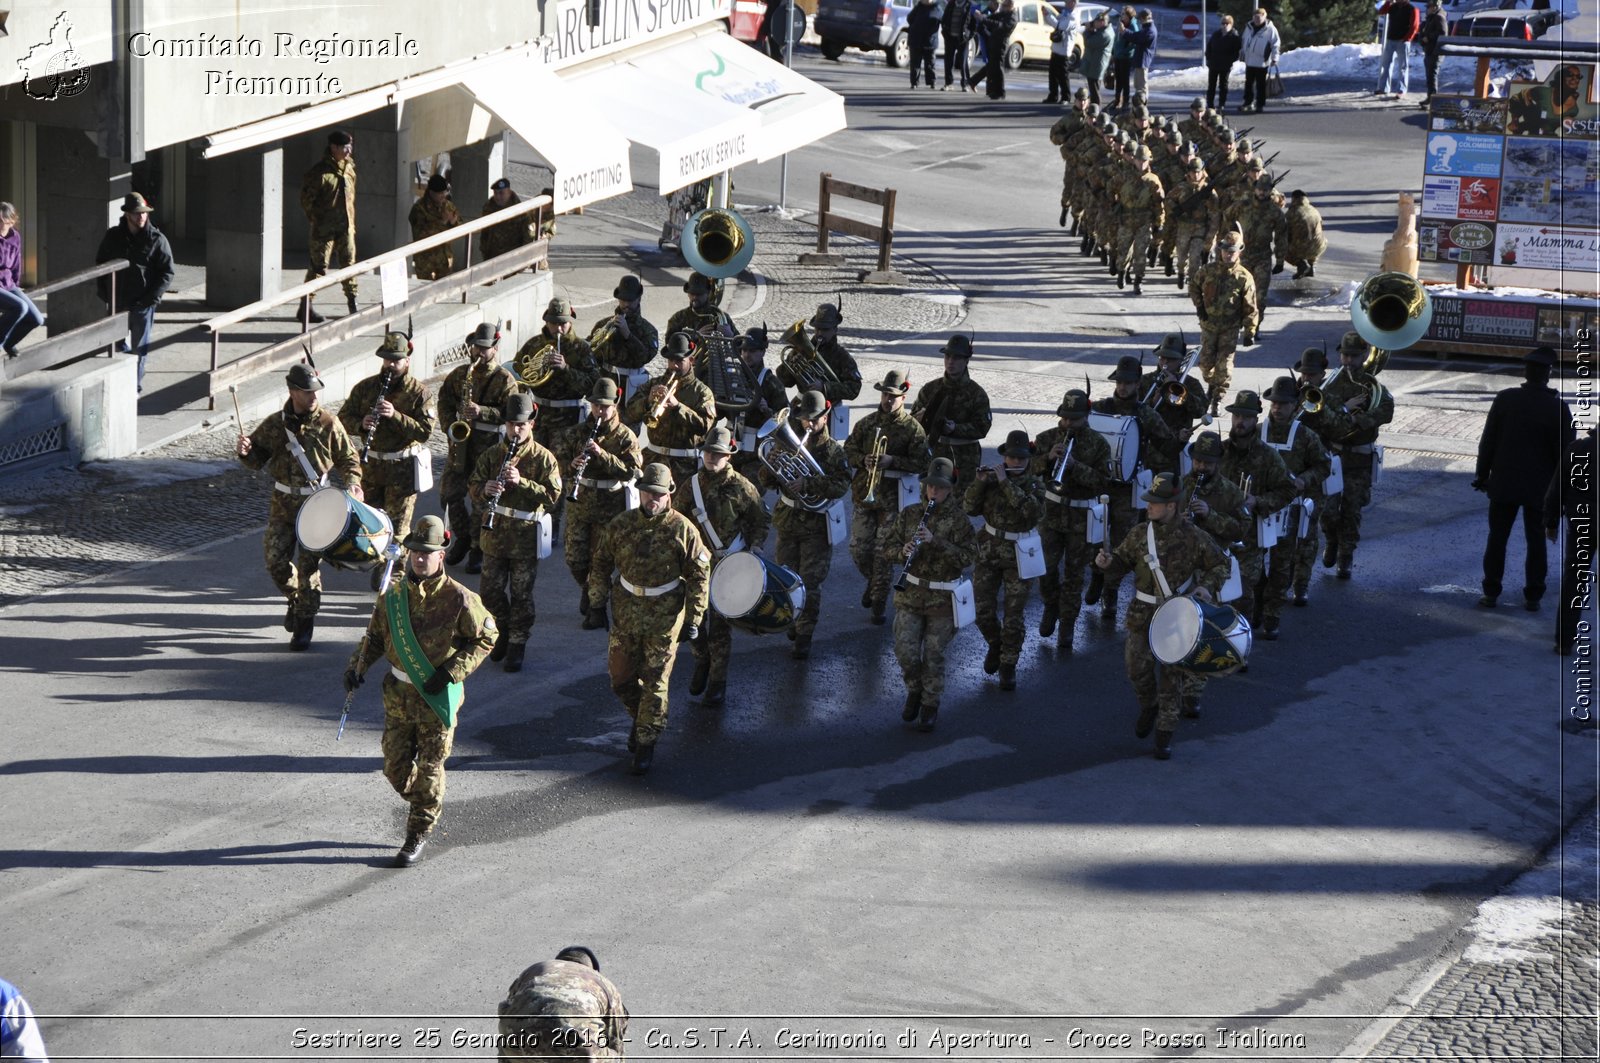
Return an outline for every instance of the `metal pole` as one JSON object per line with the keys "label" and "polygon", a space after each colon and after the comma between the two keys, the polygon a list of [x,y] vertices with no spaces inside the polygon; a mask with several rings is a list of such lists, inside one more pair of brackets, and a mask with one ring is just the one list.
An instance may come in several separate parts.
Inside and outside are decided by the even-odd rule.
{"label": "metal pole", "polygon": [[[784,54],[784,66],[792,69],[794,6],[793,0],[785,0],[785,12],[786,24]],[[786,152],[780,159],[780,183],[779,210],[786,210],[787,199],[788,159]]]}

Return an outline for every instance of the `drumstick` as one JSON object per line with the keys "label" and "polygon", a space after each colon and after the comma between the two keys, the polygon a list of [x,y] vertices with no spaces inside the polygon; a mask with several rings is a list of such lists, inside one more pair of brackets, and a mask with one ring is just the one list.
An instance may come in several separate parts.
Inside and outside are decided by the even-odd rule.
{"label": "drumstick", "polygon": [[230,384],[228,388],[235,410],[236,423],[240,435],[243,435],[242,417],[237,397],[237,389],[236,385]]}

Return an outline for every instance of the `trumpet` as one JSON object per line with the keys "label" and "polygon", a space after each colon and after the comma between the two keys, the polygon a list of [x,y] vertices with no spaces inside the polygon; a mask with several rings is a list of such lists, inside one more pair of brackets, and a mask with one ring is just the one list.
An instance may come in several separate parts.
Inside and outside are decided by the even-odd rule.
{"label": "trumpet", "polygon": [[1302,413],[1309,415],[1315,415],[1320,413],[1324,407],[1325,399],[1323,389],[1307,383],[1301,387],[1299,399],[1299,407]]}
{"label": "trumpet", "polygon": [[665,391],[661,398],[651,410],[646,420],[646,427],[652,429],[657,427],[667,408],[669,402],[674,396],[683,378],[682,376],[674,376],[670,382],[665,385]]}
{"label": "trumpet", "polygon": [[806,323],[800,319],[789,327],[780,338],[782,346],[780,361],[795,379],[800,390],[823,390],[824,385],[838,382],[838,377],[816,349],[806,331]]}
{"label": "trumpet", "polygon": [[881,482],[883,467],[882,463],[886,455],[887,447],[887,439],[881,430],[875,430],[873,447],[868,455],[874,460],[869,472],[867,490],[863,500],[867,505],[875,504],[877,500],[875,492]]}
{"label": "trumpet", "polygon": [[1053,468],[1051,476],[1052,482],[1058,485],[1064,484],[1067,471],[1071,462],[1073,450],[1075,446],[1076,437],[1072,437],[1068,441],[1061,458]]}

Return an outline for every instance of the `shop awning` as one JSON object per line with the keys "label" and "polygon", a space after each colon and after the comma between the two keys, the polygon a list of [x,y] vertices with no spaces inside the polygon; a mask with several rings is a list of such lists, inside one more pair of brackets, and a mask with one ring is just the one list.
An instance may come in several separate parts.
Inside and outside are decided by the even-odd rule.
{"label": "shop awning", "polygon": [[486,108],[524,139],[554,170],[554,210],[560,214],[590,202],[622,194],[632,190],[628,137],[617,130],[583,93],[553,74],[526,64],[505,64],[463,77],[461,85]]}

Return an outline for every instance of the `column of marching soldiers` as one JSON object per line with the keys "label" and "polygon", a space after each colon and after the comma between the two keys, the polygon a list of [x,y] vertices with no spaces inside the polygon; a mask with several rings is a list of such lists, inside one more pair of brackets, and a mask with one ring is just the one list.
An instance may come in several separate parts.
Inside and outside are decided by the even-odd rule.
{"label": "column of marching soldiers", "polygon": [[[1166,760],[1179,716],[1199,717],[1205,670],[1157,666],[1148,630],[1159,605],[1173,597],[1234,601],[1261,639],[1277,639],[1284,605],[1304,606],[1322,534],[1322,564],[1348,579],[1381,450],[1374,442],[1394,403],[1369,368],[1371,348],[1352,331],[1339,342],[1337,372],[1315,346],[1263,395],[1241,390],[1227,406],[1227,435],[1208,429],[1228,386],[1233,349],[1228,320],[1205,319],[1206,291],[1194,292],[1204,343],[1193,353],[1179,333],[1161,339],[1148,372],[1141,357],[1122,356],[1098,399],[1089,381],[1061,397],[1056,425],[1036,437],[1012,430],[989,466],[981,450],[992,423],[988,394],[967,372],[975,339],[953,334],[942,348],[944,373],[917,388],[901,368],[877,382],[878,407],[846,431],[863,378],[840,337],[842,298],[786,331],[774,366],[764,328],[739,334],[719,304],[721,283],[695,273],[684,286],[689,303],[668,320],[665,343],[641,313],[642,281],[623,276],[614,310],[580,339],[570,302],[552,299],[540,330],[503,366],[497,326],[481,324],[467,340],[468,362],[447,374],[434,403],[409,370],[409,337],[389,332],[377,352],[383,371],[356,384],[337,417],[316,404],[321,382],[310,365],[290,369],[288,403],[239,442],[240,459],[275,480],[264,549],[269,573],[289,603],[284,622],[296,650],[310,645],[321,592],[318,562],[332,555],[295,537],[300,508],[335,477],[345,497],[382,508],[407,552],[403,575],[381,597],[344,677],[350,695],[384,656],[385,774],[412,807],[399,865],[413,863],[437,818],[462,681],[486,659],[519,672],[534,623],[534,581],[559,524],[583,629],[607,629],[610,684],[634,721],[628,742],[632,772],[647,772],[667,719],[668,680],[681,641],[696,659],[689,692],[710,707],[726,701],[732,630],[787,633],[794,659],[809,657],[834,546],[845,544],[867,584],[859,604],[881,625],[894,605],[893,644],[908,692],[901,718],[923,732],[934,729],[943,695],[946,650],[959,629],[973,622],[987,645],[983,671],[1013,691],[1024,637],[1024,609],[1036,580],[1045,604],[1038,632],[1069,655],[1084,605],[1115,626],[1122,576],[1133,573],[1124,660],[1140,707],[1135,730]],[[1254,283],[1215,226],[1186,245],[1178,225],[1179,274],[1235,284],[1254,314]],[[438,489],[445,516],[412,520],[417,496],[431,484],[430,436],[440,426],[450,442]],[[1070,181],[1064,198],[1090,245],[1103,244],[1094,199]],[[1147,228],[1132,232],[1129,269],[1145,261]],[[477,595],[445,573],[456,565],[481,578]],[[1065,143],[1099,128],[1083,107]],[[1260,319],[1246,316],[1231,327],[1254,332]],[[1207,382],[1188,374],[1198,355]],[[773,555],[760,553],[775,525]]]}

